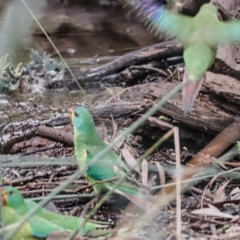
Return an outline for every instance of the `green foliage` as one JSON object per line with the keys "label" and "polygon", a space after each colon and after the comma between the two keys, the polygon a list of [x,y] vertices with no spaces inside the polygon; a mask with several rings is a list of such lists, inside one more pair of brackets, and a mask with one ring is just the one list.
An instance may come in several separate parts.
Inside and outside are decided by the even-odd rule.
{"label": "green foliage", "polygon": [[8,54],[6,54],[0,58],[0,92],[12,92],[18,89],[20,81],[23,71],[22,63],[20,63],[16,66],[15,67],[11,60],[11,59]]}
{"label": "green foliage", "polygon": [[48,55],[45,51],[42,55],[36,50],[31,48],[31,52],[30,56],[31,60],[26,66],[26,68],[27,72],[31,73],[32,71],[37,70],[38,74],[40,77],[44,77],[46,79],[50,78],[51,81],[59,81],[63,79],[64,77],[66,65],[61,61],[59,62],[52,58],[51,57],[49,53]]}

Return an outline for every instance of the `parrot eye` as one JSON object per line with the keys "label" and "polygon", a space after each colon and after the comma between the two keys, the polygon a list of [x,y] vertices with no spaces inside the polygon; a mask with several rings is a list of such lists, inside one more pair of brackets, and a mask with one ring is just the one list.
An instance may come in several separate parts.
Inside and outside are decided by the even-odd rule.
{"label": "parrot eye", "polygon": [[76,112],[74,112],[75,117],[79,117],[79,114]]}
{"label": "parrot eye", "polygon": [[11,191],[10,190],[9,195],[12,195],[14,193]]}

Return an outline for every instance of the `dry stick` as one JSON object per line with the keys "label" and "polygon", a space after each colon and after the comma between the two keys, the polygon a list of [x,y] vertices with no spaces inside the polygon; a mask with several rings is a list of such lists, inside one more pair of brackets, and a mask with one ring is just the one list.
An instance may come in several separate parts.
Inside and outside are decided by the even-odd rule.
{"label": "dry stick", "polygon": [[[238,118],[231,124],[226,128],[219,134],[193,158],[190,161],[186,166],[191,167],[193,170],[189,173],[182,175],[182,182],[181,186],[182,190],[186,189],[188,185],[186,182],[183,185],[183,180],[191,179],[194,175],[198,173],[201,167],[205,167],[210,164],[211,164],[211,160],[210,156],[213,157],[217,157],[229,147],[233,143],[240,139],[240,119]],[[149,211],[149,215],[155,215],[157,211],[167,205],[171,201],[175,199],[176,193],[176,183],[175,185],[176,179],[174,179],[169,182],[174,184],[165,188],[158,192],[157,197],[159,200]]]}
{"label": "dry stick", "polygon": [[[96,196],[95,194],[91,193],[89,194],[79,194],[63,195],[58,195],[51,198],[53,199],[66,199],[81,198],[91,198]],[[34,198],[29,198],[30,200],[37,201],[41,201],[46,199],[46,197],[36,197]]]}
{"label": "dry stick", "polygon": [[222,163],[227,164],[226,161],[228,161],[234,158],[235,156],[240,155],[240,141],[237,141],[235,145],[229,150],[216,160],[218,160],[218,162]]}
{"label": "dry stick", "polygon": [[58,157],[52,157],[46,158],[38,156],[34,156],[8,155],[1,155],[1,167],[3,168],[12,167],[27,168],[43,166],[49,165],[54,166],[64,165],[71,166],[77,166],[76,161],[66,157],[62,157],[56,158]]}
{"label": "dry stick", "polygon": [[[239,169],[240,169],[240,167],[238,168],[232,169],[224,172],[218,173],[217,169],[212,167],[210,169],[209,167],[206,171],[210,172],[209,174],[205,174],[199,177],[199,176],[192,178],[187,179],[185,180],[181,180],[181,183],[184,184],[188,185],[192,183],[193,182],[200,182],[200,180],[203,180],[207,178],[211,178],[215,176],[216,176],[217,173],[219,177],[234,177],[233,172]],[[173,181],[171,182],[163,185],[151,187],[151,190],[157,190],[162,189],[168,187],[172,187],[176,186],[176,183]],[[235,176],[235,179],[240,179],[240,174],[238,174],[236,178]],[[202,171],[204,169],[202,168],[196,168],[200,171]],[[210,171],[207,170],[211,169],[210,170]]]}
{"label": "dry stick", "polygon": [[176,223],[176,235],[177,239],[181,240],[181,167],[180,150],[179,133],[179,129],[178,127],[174,127],[174,143],[175,147],[176,163],[176,203],[176,216],[177,214]]}
{"label": "dry stick", "polygon": [[98,198],[98,196],[97,196],[93,198],[89,201],[89,202],[85,204],[83,209],[80,215],[80,217],[84,218],[87,212],[90,208],[91,206],[97,202]]}
{"label": "dry stick", "polygon": [[38,136],[52,140],[58,142],[65,144],[69,146],[73,147],[73,134],[69,133],[68,132],[57,129],[51,127],[43,126],[39,126],[35,134]]}
{"label": "dry stick", "polygon": [[209,156],[210,157],[217,157],[222,153],[231,145],[235,142],[240,139],[240,118],[237,118],[234,122],[227,127],[220,133],[206,146],[187,164],[187,166],[192,167],[203,166],[208,164],[212,161],[208,161],[207,164],[203,164],[203,162],[208,156],[208,160],[210,160]]}

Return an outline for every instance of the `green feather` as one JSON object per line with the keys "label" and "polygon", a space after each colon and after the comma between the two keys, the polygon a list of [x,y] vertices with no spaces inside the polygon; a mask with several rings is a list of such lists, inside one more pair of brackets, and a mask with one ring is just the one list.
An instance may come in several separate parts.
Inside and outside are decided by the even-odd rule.
{"label": "green feather", "polygon": [[208,68],[212,65],[215,59],[216,53],[216,48],[210,48],[205,42],[201,42],[199,41],[193,44],[192,44],[185,48],[183,55],[185,61],[186,67],[186,72],[187,70],[189,76],[194,76],[196,80],[200,79]]}
{"label": "green feather", "polygon": [[[18,198],[19,192],[17,189],[10,186],[5,186],[7,187],[1,187],[2,198],[3,210],[6,206],[7,207],[7,211],[11,210],[12,215],[8,216],[2,216],[7,219],[5,220],[6,224],[16,223],[15,222],[19,215],[21,218],[26,215],[29,211],[24,201],[23,196],[22,198]],[[29,226],[34,237],[42,238],[46,238],[51,232],[58,230],[63,230],[63,228],[59,226],[37,216],[33,216],[24,224]]]}
{"label": "green feather", "polygon": [[[32,229],[36,229],[35,234],[39,237],[41,237],[43,232],[45,236],[52,232],[51,229],[54,228],[54,230],[59,230],[63,229],[67,230],[76,231],[79,227],[80,223],[82,223],[85,219],[76,217],[58,214],[47,210],[41,207],[34,217],[31,218],[29,224]],[[33,201],[28,199],[24,199],[21,193],[15,188],[8,186],[9,187],[4,187],[5,191],[5,195],[9,195],[6,199],[8,204],[7,203],[7,208],[9,208],[17,214],[14,214],[18,216],[25,215],[29,211],[38,206],[38,204]],[[95,237],[100,236],[108,235],[111,231],[108,229],[101,229],[104,228],[110,228],[108,223],[99,222],[91,220],[88,220],[83,226],[80,230],[80,234],[86,235],[88,234]],[[51,223],[49,228],[48,226],[43,228],[38,226],[41,224],[47,224]],[[6,219],[6,224],[12,224],[11,219]],[[11,192],[11,195],[7,194]],[[54,227],[57,226],[57,229]]]}
{"label": "green feather", "polygon": [[202,84],[205,72],[210,68],[214,61],[216,56],[217,48],[219,44],[234,41],[240,41],[240,21],[231,21],[223,22],[219,21],[217,8],[211,3],[207,4],[203,4],[200,10],[195,17],[191,17],[169,11],[162,5],[157,4],[150,0],[143,0],[140,4],[141,10],[147,14],[153,28],[157,31],[162,31],[180,41],[184,46],[184,51],[183,55],[186,66],[186,70],[184,75],[183,82],[190,81],[193,83],[187,84],[183,90],[183,103],[182,107],[185,115],[190,111],[200,89]]}
{"label": "green feather", "polygon": [[160,7],[157,11],[149,14],[149,17],[151,22],[151,26],[158,31],[163,31],[167,34],[176,38],[186,46],[197,41],[203,41],[212,46],[213,47],[217,47],[217,44],[232,41],[240,41],[240,21],[229,21],[223,22],[219,21],[217,8],[213,4],[209,3],[210,4],[203,4],[200,10],[196,16],[192,17],[186,16],[182,14],[172,12],[168,10],[164,7]]}
{"label": "green feather", "polygon": [[[76,159],[80,169],[87,166],[87,170],[85,176],[90,183],[95,183],[99,181],[104,181],[103,183],[93,185],[94,191],[98,193],[103,190],[112,189],[117,179],[125,174],[126,165],[125,165],[113,150],[111,150],[98,160],[93,162],[94,157],[102,150],[107,146],[100,137],[95,127],[94,122],[90,113],[86,108],[79,106],[72,109],[72,120],[74,128],[74,146]],[[147,201],[146,202],[146,197],[139,192],[139,189],[132,184],[125,182],[116,188],[115,192],[122,195],[126,197],[142,208],[145,209]],[[108,182],[105,182],[109,179],[115,179]]]}
{"label": "green feather", "polygon": [[[8,227],[6,226],[10,227],[3,232],[3,236],[9,234],[10,230],[14,230],[14,226],[12,224],[19,222],[22,218],[22,216],[18,215],[13,209],[7,206],[2,206],[1,213],[2,226],[4,227]],[[35,236],[36,236],[32,230],[28,222],[25,222],[21,228],[16,232],[12,238],[14,240],[24,239],[25,240],[31,240],[36,239]],[[9,226],[10,224],[11,226]],[[12,229],[11,227],[12,226]]]}
{"label": "green feather", "polygon": [[[71,216],[67,215],[58,214],[47,210],[43,208],[39,208],[41,209],[35,214],[38,216],[49,221],[62,227],[67,230],[76,231],[79,227],[79,226],[84,220],[84,218]],[[99,236],[103,236],[109,234],[111,231],[108,229],[102,229],[105,228],[109,228],[109,224],[108,223],[100,222],[92,220],[87,220],[84,224],[80,232],[83,235],[90,235],[95,237]],[[30,210],[34,208],[39,205],[32,200],[26,199],[25,198],[25,202],[29,210]],[[95,230],[97,230],[96,233],[98,234],[94,234]],[[101,227],[101,231],[99,230]]]}

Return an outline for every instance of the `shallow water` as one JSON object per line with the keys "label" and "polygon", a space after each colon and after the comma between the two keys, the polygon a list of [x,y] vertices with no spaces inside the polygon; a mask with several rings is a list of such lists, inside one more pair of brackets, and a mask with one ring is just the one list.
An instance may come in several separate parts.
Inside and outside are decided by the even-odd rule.
{"label": "shallow water", "polygon": [[[93,1],[84,1],[80,4],[71,5],[66,8],[56,0],[52,4],[36,4],[44,1],[42,0],[28,0],[27,3],[32,3],[29,7],[36,6],[32,10],[59,51],[65,58],[89,58],[95,56],[108,56],[121,55],[129,51],[148,45],[152,44],[157,41],[150,35],[145,27],[135,18],[135,14],[130,14],[128,10],[116,4],[105,5],[103,6]],[[18,42],[21,46],[17,53],[15,54],[15,58],[19,59],[23,62],[27,61],[29,57],[29,52],[30,48],[34,48],[42,52],[46,51],[55,55],[55,51],[48,40],[38,26],[35,21],[25,8],[25,6],[20,6],[19,0],[13,0],[6,4],[1,13],[2,23],[8,24],[18,29],[18,31],[25,34],[24,37],[18,38]],[[14,24],[17,20],[21,22],[29,22],[24,30],[24,25]],[[15,42],[10,39],[16,34],[11,32],[9,34],[8,44]],[[13,15],[14,9],[18,9],[19,16]],[[6,21],[6,17],[11,20]],[[30,20],[32,28],[30,28]]]}
{"label": "shallow water", "polygon": [[[102,57],[107,56],[108,59],[145,46],[156,43],[156,39],[152,37],[144,26],[127,10],[113,2],[106,1],[104,5],[98,4],[98,1],[81,1],[81,4],[76,4],[65,7],[58,1],[48,1],[52,4],[42,1],[40,5],[38,0],[26,0],[32,10],[55,45],[58,50],[74,70],[75,75],[83,69],[97,67],[96,57]],[[24,63],[29,61],[29,55],[31,47],[41,52],[46,52],[57,58],[59,57],[50,43],[26,9],[25,6],[20,6],[20,0],[12,0],[0,5],[0,24],[5,26],[5,31],[1,39],[1,27],[0,30],[0,42],[4,40],[6,44],[1,49],[1,54],[6,50],[11,56],[15,63],[22,62]],[[75,93],[63,92],[51,93],[53,92],[41,92],[41,86],[35,85],[36,90],[31,93],[19,93],[8,95],[0,94],[1,122],[8,120],[13,121],[22,119],[48,117],[54,113],[64,113],[68,107],[77,102],[84,102],[84,96],[80,91]],[[98,85],[86,88],[87,94],[97,93],[103,90]],[[28,21],[26,25],[21,22]],[[18,14],[14,14],[17,8]],[[16,24],[19,20],[22,24]],[[19,32],[19,37],[15,34]],[[75,62],[71,66],[71,61]]]}

